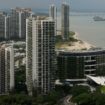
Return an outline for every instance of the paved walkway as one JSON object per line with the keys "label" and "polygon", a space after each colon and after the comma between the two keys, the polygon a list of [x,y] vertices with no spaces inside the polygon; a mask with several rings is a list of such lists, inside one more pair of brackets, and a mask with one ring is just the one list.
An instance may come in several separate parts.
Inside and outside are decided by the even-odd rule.
{"label": "paved walkway", "polygon": [[63,102],[63,105],[76,105],[74,103],[70,102],[70,100],[72,97],[73,96],[70,95],[66,96]]}

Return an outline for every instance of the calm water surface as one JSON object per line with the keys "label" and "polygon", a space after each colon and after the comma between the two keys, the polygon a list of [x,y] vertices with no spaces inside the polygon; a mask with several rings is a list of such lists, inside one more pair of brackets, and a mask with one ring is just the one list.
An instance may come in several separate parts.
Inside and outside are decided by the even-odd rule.
{"label": "calm water surface", "polygon": [[[101,47],[105,47],[105,21],[94,21],[93,18],[95,16],[100,16],[104,18],[105,18],[105,13],[71,13],[70,20],[70,30],[77,32],[79,34],[79,38],[88,42],[96,46]],[[60,25],[61,19],[61,18],[62,17],[58,16],[58,29],[60,29],[61,23]]]}

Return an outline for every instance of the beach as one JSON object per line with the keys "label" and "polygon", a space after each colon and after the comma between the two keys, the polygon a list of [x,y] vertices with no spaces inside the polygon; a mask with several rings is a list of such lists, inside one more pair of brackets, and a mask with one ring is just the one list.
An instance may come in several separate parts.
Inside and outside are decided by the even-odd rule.
{"label": "beach", "polygon": [[71,50],[69,51],[76,50],[88,50],[95,47],[96,46],[92,45],[85,41],[79,39],[79,33],[77,32],[76,31],[74,36],[73,34],[73,38],[77,40],[78,41],[73,41],[65,43],[60,45],[60,49]]}

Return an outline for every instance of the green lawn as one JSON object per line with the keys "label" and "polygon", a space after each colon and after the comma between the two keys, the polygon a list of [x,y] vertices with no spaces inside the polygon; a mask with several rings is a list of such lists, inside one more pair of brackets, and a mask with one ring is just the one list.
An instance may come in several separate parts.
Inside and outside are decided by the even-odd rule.
{"label": "green lawn", "polygon": [[105,86],[101,86],[101,92],[104,93],[105,93]]}

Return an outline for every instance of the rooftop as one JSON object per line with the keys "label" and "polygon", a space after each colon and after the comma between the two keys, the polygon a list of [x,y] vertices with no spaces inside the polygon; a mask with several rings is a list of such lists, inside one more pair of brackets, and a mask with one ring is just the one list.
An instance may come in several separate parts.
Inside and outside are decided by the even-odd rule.
{"label": "rooftop", "polygon": [[89,79],[93,81],[97,84],[100,85],[105,86],[105,76],[100,76],[94,77],[96,76],[91,76],[87,75],[87,77],[86,75],[87,79]]}

